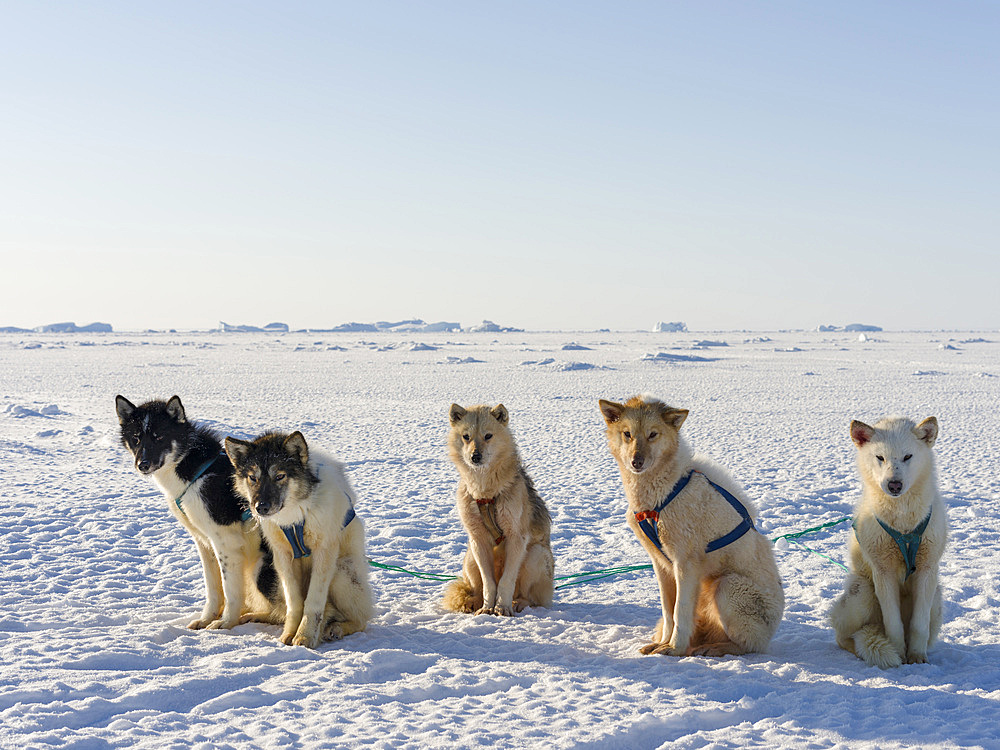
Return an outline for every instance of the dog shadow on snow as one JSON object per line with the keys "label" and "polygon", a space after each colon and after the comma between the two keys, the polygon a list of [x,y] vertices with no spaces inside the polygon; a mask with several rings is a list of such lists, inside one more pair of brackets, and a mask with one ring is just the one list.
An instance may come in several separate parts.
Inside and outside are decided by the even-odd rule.
{"label": "dog shadow on snow", "polygon": [[[878,670],[836,646],[832,629],[785,619],[766,653],[718,659],[639,655],[638,648],[649,640],[659,615],[659,608],[585,603],[558,603],[553,609],[533,608],[511,620],[467,615],[470,631],[449,631],[420,626],[372,623],[363,643],[344,645],[357,653],[376,648],[402,649],[417,656],[458,659],[482,665],[479,671],[517,671],[517,664],[540,664],[598,680],[623,677],[650,690],[664,690],[667,698],[680,687],[688,694],[676,708],[680,712],[693,711],[691,722],[667,723],[661,729],[663,742],[685,736],[698,726],[697,712],[738,702],[731,724],[776,719],[807,730],[836,733],[848,740],[928,744],[955,740],[955,717],[963,717],[957,737],[997,736],[993,723],[996,700],[969,694],[971,682],[983,694],[1000,690],[1000,645],[968,645],[939,641],[931,648],[928,665],[905,665],[894,670]],[[575,632],[580,625],[623,628],[627,648],[610,653],[582,644]],[[531,620],[529,633],[516,620]],[[734,670],[732,661],[742,662],[742,667]],[[323,647],[335,652],[337,645]]]}

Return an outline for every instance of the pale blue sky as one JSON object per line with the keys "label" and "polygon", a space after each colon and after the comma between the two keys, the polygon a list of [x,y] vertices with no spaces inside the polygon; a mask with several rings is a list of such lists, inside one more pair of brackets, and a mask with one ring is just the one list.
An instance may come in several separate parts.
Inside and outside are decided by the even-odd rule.
{"label": "pale blue sky", "polygon": [[999,327],[1000,6],[984,2],[395,3],[35,2],[5,3],[0,14],[0,246],[0,326],[103,320],[120,329],[213,327],[218,321],[310,327],[415,317],[472,324],[485,318],[529,329],[648,329],[658,320],[684,320],[693,329],[769,329],[866,322],[899,329]]}

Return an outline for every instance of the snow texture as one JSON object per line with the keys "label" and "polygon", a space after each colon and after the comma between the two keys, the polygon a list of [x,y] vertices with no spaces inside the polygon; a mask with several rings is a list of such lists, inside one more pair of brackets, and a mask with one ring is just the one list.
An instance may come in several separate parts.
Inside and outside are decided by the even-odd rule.
{"label": "snow texture", "polygon": [[[882,333],[878,347],[857,344],[856,333],[776,333],[727,346],[719,359],[642,357],[663,339],[651,333],[576,335],[590,369],[521,366],[525,351],[556,352],[566,340],[557,334],[417,334],[431,355],[399,344],[398,333],[324,335],[323,343],[306,334],[32,334],[33,349],[20,334],[0,335],[0,489],[6,513],[0,532],[0,748],[451,748],[455,747],[636,748],[809,748],[1000,747],[1000,650],[997,617],[1000,580],[998,501],[1000,344],[982,341],[956,355],[925,334]],[[184,625],[201,608],[203,588],[195,547],[151,482],[135,473],[118,439],[113,403],[117,392],[137,401],[180,394],[190,416],[224,432],[247,437],[268,429],[301,429],[312,444],[335,451],[347,465],[374,561],[437,573],[457,573],[467,543],[454,508],[455,473],[445,451],[448,404],[505,403],[528,470],[552,513],[557,576],[648,561],[624,523],[625,502],[617,470],[607,450],[597,400],[649,392],[691,412],[684,429],[693,445],[727,466],[759,504],[763,529],[770,538],[848,516],[859,492],[848,424],[892,414],[939,417],[938,473],[950,520],[950,544],[943,561],[944,625],[927,663],[881,672],[836,647],[826,616],[844,580],[840,567],[785,540],[775,546],[788,606],[768,653],[719,659],[640,656],[658,617],[656,586],[649,570],[558,590],[553,609],[533,608],[511,619],[446,613],[439,604],[444,584],[373,568],[378,614],[367,631],[314,650],[277,644],[278,627],[245,624],[227,632],[188,631]],[[801,541],[842,561],[849,528],[845,523]]]}

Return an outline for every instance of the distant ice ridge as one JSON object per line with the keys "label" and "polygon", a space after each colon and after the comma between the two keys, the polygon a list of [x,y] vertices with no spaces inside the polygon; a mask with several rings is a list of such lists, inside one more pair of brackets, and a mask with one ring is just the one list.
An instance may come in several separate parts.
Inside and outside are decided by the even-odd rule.
{"label": "distant ice ridge", "polygon": [[647,353],[641,356],[639,360],[650,362],[664,363],[665,362],[710,362],[717,360],[714,358],[704,357],[696,355],[684,354],[676,354],[665,352],[659,352],[657,353]]}
{"label": "distant ice ridge", "polygon": [[113,332],[112,325],[105,323],[95,322],[85,326],[78,326],[72,322],[62,322],[35,327],[34,329],[25,329],[14,327],[6,327],[0,328],[0,333],[109,333]]}
{"label": "distant ice ridge", "polygon": [[816,328],[817,332],[882,332],[883,328],[873,325],[857,323],[853,323],[842,327],[831,325],[821,325]]}
{"label": "distant ice ridge", "polygon": [[523,332],[524,329],[500,326],[492,321],[488,320],[483,320],[481,324],[464,329],[467,332]]}
{"label": "distant ice ridge", "polygon": [[728,343],[722,341],[706,340],[701,340],[692,344],[693,348],[727,347],[728,347]]}
{"label": "distant ice ridge", "polygon": [[667,332],[681,332],[679,333],[687,332],[687,325],[683,322],[676,321],[674,322],[657,322],[653,327],[652,331],[656,333]]}
{"label": "distant ice ridge", "polygon": [[289,327],[287,324],[278,322],[270,323],[263,327],[258,327],[246,325],[233,325],[220,321],[220,330],[227,333],[267,332],[268,333],[288,333]]}
{"label": "distant ice ridge", "polygon": [[[295,330],[299,333],[373,333],[382,332],[405,333],[422,333],[455,332],[463,330],[459,323],[442,321],[433,323],[427,323],[419,319],[398,321],[379,321],[374,323],[348,322],[329,328],[311,328]],[[231,325],[221,321],[219,330],[229,333],[263,332],[268,333],[286,333],[290,331],[289,326],[283,323],[272,323],[262,328],[248,325]],[[510,331],[518,329],[498,328],[496,330]],[[466,330],[478,330],[474,328]]]}
{"label": "distant ice ridge", "polygon": [[548,368],[555,371],[562,372],[593,370],[607,370],[613,368],[583,362],[573,361],[558,361],[553,358],[545,358],[541,360],[530,360],[521,362],[521,366],[535,366]]}

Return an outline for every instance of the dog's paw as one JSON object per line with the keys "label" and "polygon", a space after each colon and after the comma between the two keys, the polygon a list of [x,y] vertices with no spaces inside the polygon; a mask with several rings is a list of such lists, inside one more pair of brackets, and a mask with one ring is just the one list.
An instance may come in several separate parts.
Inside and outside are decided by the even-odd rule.
{"label": "dog's paw", "polygon": [[284,645],[292,645],[296,634],[293,630],[290,632],[283,632],[279,638],[279,641]]}
{"label": "dog's paw", "polygon": [[205,629],[212,630],[229,630],[241,621],[237,618],[220,618],[213,621],[206,626]]}
{"label": "dog's paw", "polygon": [[906,663],[911,664],[922,664],[927,663],[927,656],[926,652],[920,653],[912,650],[907,653]]}
{"label": "dog's paw", "polygon": [[210,618],[201,617],[188,623],[187,628],[189,629],[196,630],[203,629],[209,626],[215,619],[214,617]]}
{"label": "dog's paw", "polygon": [[513,606],[509,605],[502,605],[498,604],[492,609],[492,614],[503,617],[512,617],[514,614],[514,610]]}
{"label": "dog's paw", "polygon": [[344,636],[344,631],[341,622],[330,622],[325,628],[323,634],[323,641],[334,641],[342,639]]}
{"label": "dog's paw", "polygon": [[474,612],[473,614],[478,616],[479,615],[489,615],[493,614],[493,608],[484,606]]}
{"label": "dog's paw", "polygon": [[640,653],[647,655],[653,654],[660,655],[683,655],[681,654],[676,654],[671,643],[666,643],[652,642],[639,648]]}
{"label": "dog's paw", "polygon": [[318,640],[314,635],[302,633],[298,633],[292,638],[291,645],[296,646],[303,646],[307,648],[314,649],[316,648]]}

